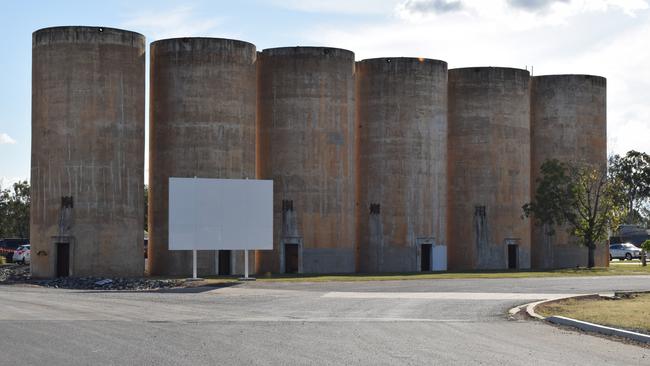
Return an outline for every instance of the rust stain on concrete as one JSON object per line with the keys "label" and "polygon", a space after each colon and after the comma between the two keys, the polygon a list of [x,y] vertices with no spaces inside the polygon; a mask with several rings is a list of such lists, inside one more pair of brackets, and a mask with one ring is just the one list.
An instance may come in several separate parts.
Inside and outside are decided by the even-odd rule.
{"label": "rust stain on concrete", "polygon": [[442,245],[446,244],[447,165],[447,64],[443,61],[413,58],[379,58],[357,62],[358,181],[357,196],[358,203],[357,211],[358,239],[357,270],[363,272],[381,272],[420,271],[418,240],[426,239]]}
{"label": "rust stain on concrete", "polygon": [[[254,45],[241,41],[211,38],[179,38],[157,41],[151,44],[150,133],[149,200],[149,270],[152,275],[188,275],[192,273],[192,253],[188,251],[168,251],[168,191],[169,177],[235,178],[255,178],[255,154],[256,50]],[[215,251],[198,251],[198,274],[214,274],[216,270]],[[244,255],[239,250],[232,261],[235,273],[243,273]],[[253,256],[249,256],[252,269]]]}
{"label": "rust stain on concrete", "polygon": [[[110,28],[90,27],[53,27],[39,30],[33,33],[32,96],[31,223],[32,273],[35,278],[56,276],[56,242],[67,242],[70,246],[70,269],[73,276],[138,276],[143,274],[143,216],[145,37],[137,33]],[[73,197],[74,207],[66,211],[62,209],[62,196]]]}

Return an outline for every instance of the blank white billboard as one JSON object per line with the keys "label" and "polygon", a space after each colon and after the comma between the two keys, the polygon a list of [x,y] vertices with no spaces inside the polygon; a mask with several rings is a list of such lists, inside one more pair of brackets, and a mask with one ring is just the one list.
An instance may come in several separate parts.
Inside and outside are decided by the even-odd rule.
{"label": "blank white billboard", "polygon": [[218,179],[195,178],[169,178],[169,250],[234,250],[273,249],[273,181],[267,180]]}

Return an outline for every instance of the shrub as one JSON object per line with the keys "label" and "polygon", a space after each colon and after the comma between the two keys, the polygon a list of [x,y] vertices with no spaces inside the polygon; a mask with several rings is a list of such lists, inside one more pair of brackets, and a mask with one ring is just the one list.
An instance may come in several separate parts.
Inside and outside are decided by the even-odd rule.
{"label": "shrub", "polygon": [[645,241],[641,244],[640,248],[646,251],[646,253],[650,253],[650,239],[649,239]]}

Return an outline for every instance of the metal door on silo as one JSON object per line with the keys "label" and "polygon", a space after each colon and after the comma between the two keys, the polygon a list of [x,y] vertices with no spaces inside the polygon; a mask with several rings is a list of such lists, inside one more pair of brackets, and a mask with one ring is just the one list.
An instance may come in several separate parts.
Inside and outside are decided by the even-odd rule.
{"label": "metal door on silo", "polygon": [[70,244],[66,242],[60,242],[56,244],[56,277],[68,277],[70,273]]}
{"label": "metal door on silo", "polygon": [[423,272],[427,272],[432,270],[431,262],[432,254],[432,244],[421,244],[421,255],[420,257],[421,261],[420,266],[420,270]]}
{"label": "metal door on silo", "polygon": [[218,250],[218,275],[231,275],[231,251],[229,250]]}
{"label": "metal door on silo", "polygon": [[519,239],[506,239],[507,255],[507,261],[508,269],[515,269],[519,268],[518,253],[519,243]]}
{"label": "metal door on silo", "polygon": [[285,273],[299,273],[299,244],[285,244],[284,252],[285,256]]}

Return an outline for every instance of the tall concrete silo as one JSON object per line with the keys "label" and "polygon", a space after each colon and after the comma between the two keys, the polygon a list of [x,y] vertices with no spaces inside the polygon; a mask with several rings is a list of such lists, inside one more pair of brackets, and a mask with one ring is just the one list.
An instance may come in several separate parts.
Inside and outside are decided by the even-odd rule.
{"label": "tall concrete silo", "polygon": [[258,251],[258,271],[316,273],[353,272],[355,268],[355,175],[354,54],[347,50],[317,47],[289,47],[263,50],[259,60],[258,99],[258,178],[274,179],[274,250],[270,252]]}
{"label": "tall concrete silo", "polygon": [[144,269],[143,244],[143,202],[145,75],[145,37],[137,33],[112,28],[71,26],[41,29],[33,33],[32,58],[31,246],[33,277],[72,276],[141,276]]}
{"label": "tall concrete silo", "polygon": [[[170,177],[229,178],[255,178],[256,49],[253,44],[236,40],[209,38],[180,38],[156,41],[151,44],[150,118],[149,213],[149,270],[151,274],[187,275],[192,273],[192,254],[188,251],[173,252],[168,250],[168,187]],[[220,251],[217,258],[214,251],[198,251],[198,274],[213,274],[218,271],[224,274],[243,272],[243,254]]]}
{"label": "tall concrete silo", "polygon": [[356,66],[358,135],[358,244],[357,269],[362,272],[389,272],[446,270],[447,256],[444,247],[446,239],[447,173],[447,63],[439,60],[411,58],[379,58],[360,61]]}
{"label": "tall concrete silo", "polygon": [[449,183],[448,250],[449,268],[453,270],[478,269],[530,268],[530,220],[522,220],[522,205],[530,201],[530,79],[528,71],[508,68],[477,67],[471,68],[453,69],[449,71],[449,161]]}
{"label": "tall concrete silo", "polygon": [[[541,176],[540,168],[545,160],[556,159],[567,163],[580,165],[585,164],[604,169],[607,165],[606,86],[606,79],[598,76],[584,75],[550,75],[531,78],[531,170],[532,196],[537,188],[536,181]],[[576,238],[567,233],[566,227],[554,228],[555,235],[548,235],[551,230],[532,224],[532,265],[536,268],[556,268],[582,266],[587,266],[587,248],[579,246]],[[608,265],[608,249],[606,245],[599,245],[596,254],[596,266],[604,266]]]}

